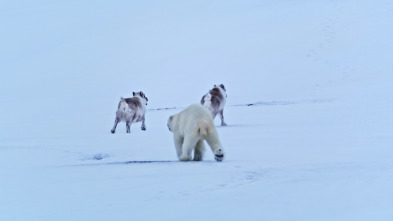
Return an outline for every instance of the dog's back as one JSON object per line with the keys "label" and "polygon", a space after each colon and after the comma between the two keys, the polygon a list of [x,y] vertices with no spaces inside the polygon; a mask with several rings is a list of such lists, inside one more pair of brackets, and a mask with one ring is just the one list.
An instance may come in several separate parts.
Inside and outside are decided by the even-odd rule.
{"label": "dog's back", "polygon": [[127,101],[129,98],[123,99],[125,98],[121,98],[119,103],[118,106],[118,110],[116,112],[116,116],[119,120],[120,121],[126,121],[130,119],[131,119],[134,114],[134,113],[133,109],[132,109]]}
{"label": "dog's back", "polygon": [[142,118],[144,115],[146,111],[145,105],[142,103],[139,97],[134,97],[130,98],[126,98],[125,100],[130,108],[132,109],[134,114],[133,119],[134,122],[138,122],[142,120]]}
{"label": "dog's back", "polygon": [[130,133],[130,127],[131,123],[136,122],[142,122],[141,130],[146,130],[145,121],[145,117],[146,107],[148,99],[141,90],[140,92],[133,92],[133,97],[129,98],[121,98],[119,102],[117,111],[116,112],[116,116],[114,126],[111,131],[114,134],[118,123],[122,121],[126,122],[127,133]]}
{"label": "dog's back", "polygon": [[139,108],[142,108],[142,104],[139,98],[135,97],[131,97],[133,98],[126,98],[125,101],[131,109],[136,110]]}
{"label": "dog's back", "polygon": [[221,104],[225,104],[225,98],[223,94],[222,93],[219,88],[213,88],[213,89],[209,91],[209,93],[211,96],[211,105],[216,109],[223,109],[223,105]]}
{"label": "dog's back", "polygon": [[214,88],[212,89],[206,94],[202,97],[201,102],[202,105],[209,109],[212,114],[214,120],[217,114],[220,114],[221,116],[222,125],[225,126],[226,124],[224,121],[223,113],[224,107],[226,103],[226,97],[227,97],[225,88],[223,84],[222,84],[218,86],[214,85]]}
{"label": "dog's back", "polygon": [[225,91],[221,88],[217,87],[215,87],[208,92],[208,93],[203,96],[201,100],[201,104],[206,107],[213,112],[219,113],[218,112],[222,110],[223,110],[224,107],[226,102],[226,95]]}

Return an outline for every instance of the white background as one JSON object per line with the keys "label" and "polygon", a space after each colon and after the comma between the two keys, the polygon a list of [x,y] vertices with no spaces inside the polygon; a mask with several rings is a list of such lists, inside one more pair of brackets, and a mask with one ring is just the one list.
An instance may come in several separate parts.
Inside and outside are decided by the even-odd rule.
{"label": "white background", "polygon": [[[39,0],[35,1],[7,1],[0,3],[0,220],[303,220],[392,220],[393,192],[392,132],[393,120],[392,90],[393,78],[393,2],[389,0],[372,0],[226,1],[60,1]],[[208,148],[203,162],[178,163],[171,135],[166,126],[167,117],[200,100],[213,85],[222,83],[227,87],[228,99],[225,115],[228,126],[217,128],[226,152],[225,162],[217,163]],[[131,134],[125,134],[125,123],[118,124],[117,134],[110,134],[119,97],[130,97],[133,91],[143,91],[149,99],[146,120],[147,131],[140,131],[140,123],[132,125]],[[158,108],[174,108],[165,111]]]}

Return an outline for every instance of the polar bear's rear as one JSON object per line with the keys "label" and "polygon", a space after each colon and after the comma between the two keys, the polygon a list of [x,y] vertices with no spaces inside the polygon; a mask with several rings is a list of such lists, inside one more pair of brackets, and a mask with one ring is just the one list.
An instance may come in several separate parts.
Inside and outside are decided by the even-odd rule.
{"label": "polar bear's rear", "polygon": [[219,140],[217,131],[214,125],[212,115],[208,109],[200,104],[193,104],[184,110],[170,117],[168,121],[168,129],[174,133],[174,142],[179,160],[184,161],[188,161],[192,159],[192,152],[194,152],[194,161],[200,161],[203,159],[204,145],[204,140],[206,140],[214,154],[217,161],[222,161],[224,157],[224,150]]}

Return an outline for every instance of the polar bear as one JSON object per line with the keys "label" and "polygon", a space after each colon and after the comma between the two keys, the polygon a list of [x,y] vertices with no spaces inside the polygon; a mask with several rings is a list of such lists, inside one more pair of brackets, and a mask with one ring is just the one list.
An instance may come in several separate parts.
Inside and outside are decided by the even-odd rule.
{"label": "polar bear", "polygon": [[208,109],[200,104],[194,104],[177,114],[170,116],[167,124],[169,129],[174,135],[174,142],[179,160],[184,161],[190,161],[192,158],[192,151],[194,151],[194,161],[201,161],[203,157],[204,148],[204,140],[206,140],[214,154],[216,161],[222,161],[224,157],[224,150],[219,140],[218,134],[213,122],[212,115]]}

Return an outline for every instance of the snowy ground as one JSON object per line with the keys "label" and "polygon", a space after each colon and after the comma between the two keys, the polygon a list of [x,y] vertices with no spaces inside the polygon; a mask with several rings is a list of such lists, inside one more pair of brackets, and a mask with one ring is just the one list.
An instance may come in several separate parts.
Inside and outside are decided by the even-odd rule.
{"label": "snowy ground", "polygon": [[[389,0],[365,1],[346,0],[286,1],[152,1],[136,3],[132,1],[39,1],[5,1],[0,8],[0,25],[4,34],[0,38],[0,64],[1,68],[0,97],[0,181],[0,220],[281,220],[393,220],[393,215],[393,134],[393,95],[392,91],[393,79],[393,2]],[[228,103],[225,111],[227,127],[217,127],[227,154],[224,163],[215,163],[211,151],[207,149],[205,162],[177,162],[171,134],[166,127],[167,118],[190,104],[195,103],[215,84],[224,83],[228,91]],[[116,135],[110,133],[119,96],[129,96],[133,90],[145,92],[148,98],[147,131],[140,131],[140,124],[132,125],[131,134],[125,134],[125,124],[119,124]]]}

